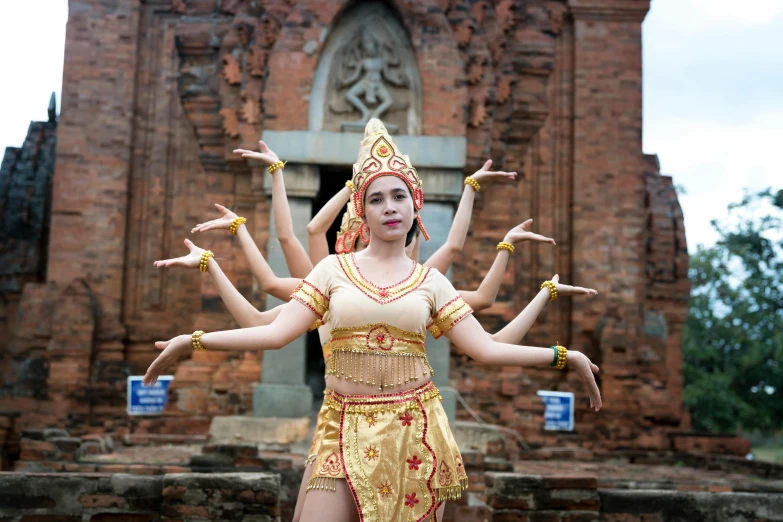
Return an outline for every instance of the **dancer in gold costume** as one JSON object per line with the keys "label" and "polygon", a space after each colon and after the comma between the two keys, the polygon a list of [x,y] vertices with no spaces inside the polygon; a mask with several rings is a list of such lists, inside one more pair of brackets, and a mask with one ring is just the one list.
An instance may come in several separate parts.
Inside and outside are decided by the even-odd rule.
{"label": "dancer in gold costume", "polygon": [[[441,273],[410,260],[404,253],[405,244],[415,232],[413,224],[424,230],[418,213],[424,201],[419,178],[408,158],[399,152],[379,121],[373,119],[368,125],[360,156],[354,167],[354,208],[367,227],[372,241],[363,252],[327,257],[314,268],[270,325],[225,332],[197,332],[156,344],[164,351],[149,368],[144,381],[149,384],[180,357],[193,349],[251,350],[280,348],[301,334],[328,311],[330,315],[332,355],[327,378],[329,418],[314,469],[318,484],[307,496],[301,520],[426,520],[444,499],[458,497],[467,483],[463,466],[433,385],[422,341],[427,329],[435,336],[445,335],[458,349],[482,363],[525,366],[549,364],[563,370],[567,363],[586,384],[592,406],[598,411],[602,402],[592,373],[599,370],[583,354],[560,347],[539,348],[500,344],[488,336],[472,316],[472,311]],[[206,271],[213,262],[207,252],[199,260]],[[546,291],[556,296],[557,283],[547,282]]]}

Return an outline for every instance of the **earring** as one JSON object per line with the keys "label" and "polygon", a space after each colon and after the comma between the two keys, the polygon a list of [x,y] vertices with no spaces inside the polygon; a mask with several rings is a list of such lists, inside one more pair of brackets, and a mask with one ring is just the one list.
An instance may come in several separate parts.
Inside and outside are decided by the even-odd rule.
{"label": "earring", "polygon": [[370,231],[368,226],[366,223],[362,223],[360,227],[359,232],[360,238],[364,244],[369,244],[370,240]]}

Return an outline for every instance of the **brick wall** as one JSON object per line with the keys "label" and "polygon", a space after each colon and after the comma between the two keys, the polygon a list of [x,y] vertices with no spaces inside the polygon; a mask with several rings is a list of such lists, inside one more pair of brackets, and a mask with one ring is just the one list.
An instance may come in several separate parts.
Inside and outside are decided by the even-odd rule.
{"label": "brick wall", "polygon": [[145,476],[97,474],[20,474],[0,473],[0,517],[7,522],[156,522],[197,519],[204,520],[279,521],[279,476],[260,473],[198,474],[172,474],[161,476]]}
{"label": "brick wall", "polygon": [[643,521],[648,522],[673,522],[725,520],[749,520],[769,522],[783,520],[783,493],[720,493],[650,490],[599,489],[596,477],[575,475],[545,476],[508,473],[487,473],[487,522],[523,521],[528,522],[586,522],[590,521],[613,522]]}
{"label": "brick wall", "polygon": [[[193,225],[212,216],[212,203],[221,202],[248,216],[258,245],[267,243],[269,206],[263,191],[263,169],[231,156],[234,147],[253,147],[264,129],[306,129],[314,70],[330,29],[351,4],[343,1],[289,1],[71,0],[52,209],[52,237],[45,283],[28,284],[19,299],[14,335],[2,341],[4,352],[27,367],[20,374],[5,367],[3,379],[20,389],[0,396],[0,413],[14,417],[14,430],[52,426],[81,434],[142,432],[204,434],[214,414],[247,414],[252,406],[252,387],[260,375],[260,353],[200,353],[178,367],[170,407],[160,419],[129,419],[125,414],[125,376],[142,373],[156,353],[152,342],[197,329],[216,330],[234,326],[208,279],[194,271],[154,269],[151,261],[185,253],[181,242]],[[681,404],[681,329],[688,308],[687,255],[681,212],[670,181],[641,150],[641,23],[650,3],[638,0],[438,0],[400,0],[392,4],[413,45],[421,77],[423,134],[468,136],[467,174],[491,156],[499,167],[521,173],[515,187],[487,186],[478,197],[470,236],[452,274],[457,288],[475,289],[493,260],[496,244],[507,230],[531,216],[538,232],[555,237],[559,246],[523,245],[514,256],[496,304],[480,317],[487,330],[497,330],[519,312],[543,281],[558,272],[562,281],[598,288],[596,299],[561,299],[548,306],[524,342],[545,347],[558,341],[591,357],[603,369],[598,377],[606,406],[598,415],[591,411],[581,384],[573,374],[531,369],[480,367],[455,354],[452,361],[452,383],[487,421],[513,427],[533,446],[583,446],[588,448],[671,449],[669,433],[690,428]],[[264,305],[234,240],[227,234],[207,233],[194,241],[219,253],[226,273],[256,306]],[[542,388],[577,393],[576,433],[555,434],[541,430],[543,409],[534,392]]]}

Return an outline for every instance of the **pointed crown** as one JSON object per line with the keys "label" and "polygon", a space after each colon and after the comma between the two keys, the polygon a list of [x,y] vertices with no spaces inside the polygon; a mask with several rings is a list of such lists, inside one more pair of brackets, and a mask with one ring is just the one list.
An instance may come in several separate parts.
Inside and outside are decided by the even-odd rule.
{"label": "pointed crown", "polygon": [[[355,190],[353,196],[353,205],[356,216],[363,217],[364,213],[364,196],[367,188],[373,180],[381,176],[391,175],[401,178],[408,186],[412,195],[415,210],[419,211],[423,207],[424,199],[421,180],[407,155],[401,154],[382,122],[378,119],[372,117],[366,125],[364,137],[361,143],[357,161],[353,166],[353,175],[352,180]],[[417,218],[420,229],[427,239],[429,238],[419,216]]]}
{"label": "pointed crown", "polygon": [[340,229],[337,235],[335,247],[335,251],[339,254],[352,252],[356,245],[356,240],[360,237],[362,221],[356,214],[353,202],[349,201],[344,212]]}

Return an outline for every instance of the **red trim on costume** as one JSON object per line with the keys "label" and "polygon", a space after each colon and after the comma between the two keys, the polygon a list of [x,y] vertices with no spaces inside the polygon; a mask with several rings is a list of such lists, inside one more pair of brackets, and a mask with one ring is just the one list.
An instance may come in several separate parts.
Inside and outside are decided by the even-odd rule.
{"label": "red trim on costume", "polygon": [[[381,304],[386,304],[398,300],[416,290],[426,279],[431,269],[430,267],[422,266],[421,277],[417,283],[403,293],[390,299],[381,294],[386,289],[388,297],[388,289],[397,286],[401,286],[409,280],[419,268],[420,264],[416,263],[412,272],[408,277],[399,283],[388,287],[379,288],[363,276],[358,266],[353,259],[353,253],[351,253],[351,263],[360,277],[352,276],[346,268],[348,261],[344,259],[348,254],[342,254],[337,257],[341,268],[346,276],[353,285],[358,290],[368,297]],[[364,283],[376,290],[378,295],[377,297],[366,290],[357,284],[353,279],[359,279]]]}

